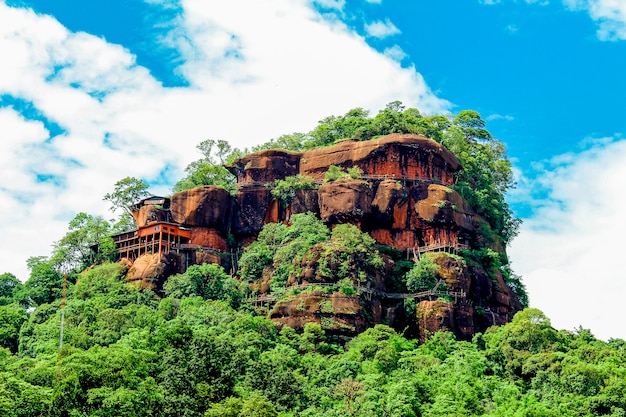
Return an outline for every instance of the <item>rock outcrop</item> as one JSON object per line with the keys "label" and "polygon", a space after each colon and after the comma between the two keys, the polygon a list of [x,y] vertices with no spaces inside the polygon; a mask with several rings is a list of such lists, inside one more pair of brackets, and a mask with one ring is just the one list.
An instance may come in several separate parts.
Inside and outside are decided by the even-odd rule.
{"label": "rock outcrop", "polygon": [[366,218],[370,215],[372,207],[372,193],[371,186],[367,181],[349,178],[342,178],[335,181],[325,183],[320,186],[318,193],[320,216],[324,222],[333,224],[346,223],[360,224]]}
{"label": "rock outcrop", "polygon": [[335,335],[349,337],[362,332],[368,327],[364,309],[362,307],[358,296],[349,296],[340,292],[326,293],[322,289],[299,294],[286,301],[276,303],[269,317],[275,322],[289,326],[297,330],[303,330],[306,323],[313,322],[320,324],[322,328]]}
{"label": "rock outcrop", "polygon": [[[498,241],[484,234],[484,221],[453,187],[455,174],[461,167],[456,157],[439,143],[418,135],[393,134],[376,139],[362,142],[347,140],[332,146],[301,152],[267,150],[245,156],[226,167],[237,179],[237,192],[234,196],[220,187],[207,186],[176,193],[161,206],[136,206],[135,216],[140,227],[169,222],[179,226],[179,232],[161,235],[153,234],[148,239],[165,239],[162,245],[153,247],[164,253],[146,254],[136,259],[128,274],[128,280],[149,288],[158,288],[169,274],[184,270],[187,265],[205,262],[219,263],[229,270],[236,257],[234,253],[252,242],[266,223],[289,222],[291,215],[312,211],[330,227],[345,223],[354,224],[378,242],[414,257],[433,247],[456,253],[460,247],[478,249],[484,246],[504,253]],[[370,271],[364,266],[355,267],[368,276],[367,283],[354,279],[353,293],[340,291],[327,272],[321,275],[317,261],[319,255],[313,247],[299,268],[299,275],[289,277],[286,287],[290,295],[275,303],[270,294],[271,275],[252,285],[272,320],[299,329],[309,322],[317,322],[332,335],[349,337],[377,323],[389,323],[400,329],[410,328],[420,340],[439,330],[449,330],[464,340],[491,325],[506,323],[521,308],[515,295],[506,284],[500,271],[486,271],[473,265],[464,265],[458,257],[443,253],[433,256],[439,268],[438,279],[451,296],[443,297],[434,294],[408,297],[416,302],[412,309],[407,307],[406,299],[388,292],[389,278],[397,266],[389,256],[384,257],[384,271]],[[276,200],[271,192],[275,182],[296,175],[312,177],[315,186],[309,189],[297,189],[290,200]],[[362,174],[361,178],[341,178],[334,181],[323,181],[331,164],[345,170],[357,167]],[[312,285],[328,286],[322,290]],[[155,197],[148,202],[162,201]]]}
{"label": "rock outcrop", "polygon": [[171,217],[174,223],[192,226],[211,228],[225,231],[228,227],[230,212],[232,205],[232,198],[226,190],[221,187],[215,186],[204,186],[176,193],[172,196],[170,206]]}

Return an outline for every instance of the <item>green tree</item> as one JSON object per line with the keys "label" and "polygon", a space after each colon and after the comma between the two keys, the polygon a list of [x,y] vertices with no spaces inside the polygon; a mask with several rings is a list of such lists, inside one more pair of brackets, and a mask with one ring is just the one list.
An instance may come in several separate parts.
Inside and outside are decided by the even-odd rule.
{"label": "green tree", "polygon": [[235,397],[229,397],[219,403],[215,403],[211,405],[209,409],[205,412],[204,417],[239,417],[243,405],[243,401],[239,398]]}
{"label": "green tree", "polygon": [[29,305],[39,305],[45,303],[49,303],[62,296],[63,276],[55,267],[54,263],[50,261],[47,257],[41,256],[38,257],[32,257],[27,260],[27,265],[30,271],[30,277],[25,283],[19,295],[20,302]]}
{"label": "green tree", "polygon": [[9,348],[11,352],[16,353],[18,349],[19,341],[19,333],[22,325],[28,318],[28,317],[24,308],[16,304],[0,305],[0,347]]}
{"label": "green tree", "polygon": [[14,298],[21,289],[22,285],[20,281],[11,273],[4,273],[0,275],[0,305],[11,304],[14,300]]}
{"label": "green tree", "polygon": [[312,177],[298,174],[299,175],[286,177],[282,180],[276,180],[274,186],[271,191],[273,197],[285,205],[290,204],[294,199],[297,191],[314,189],[318,188],[318,185]]}
{"label": "green tree", "polygon": [[438,281],[438,275],[440,268],[429,253],[425,253],[421,257],[418,263],[405,275],[406,287],[411,292],[418,292],[431,290],[435,287]]}
{"label": "green tree", "polygon": [[191,265],[184,274],[180,274],[169,278],[164,287],[166,295],[177,298],[193,296],[199,296],[204,299],[221,300],[228,302],[232,307],[237,307],[242,297],[242,293],[239,289],[239,285],[233,278],[228,275],[220,265],[214,264]]}
{"label": "green tree", "polygon": [[276,417],[277,413],[273,404],[266,398],[261,395],[254,393],[244,402],[239,416],[256,417]]}
{"label": "green tree", "polygon": [[113,192],[105,195],[103,199],[111,204],[110,211],[115,212],[120,210],[128,215],[132,215],[131,205],[150,195],[147,184],[142,180],[132,177],[125,177],[115,183]]}
{"label": "green tree", "polygon": [[318,147],[330,145],[342,139],[348,139],[357,138],[364,129],[369,125],[370,121],[368,117],[369,112],[361,108],[356,108],[349,111],[343,116],[330,116],[320,121],[317,127],[311,131],[308,135],[305,135],[306,139],[303,145],[303,149],[310,149]]}
{"label": "green tree", "polygon": [[202,153],[204,157],[189,164],[185,169],[187,176],[175,184],[173,190],[178,192],[205,185],[215,185],[223,187],[231,192],[235,192],[235,177],[223,166],[230,158],[233,153],[239,155],[239,150],[233,149],[227,141],[209,139],[203,141],[197,145],[197,149]]}
{"label": "green tree", "polygon": [[504,243],[508,243],[518,232],[520,220],[515,217],[506,200],[506,192],[515,185],[510,161],[507,158],[505,145],[494,138],[485,128],[485,123],[477,112],[465,110],[460,113],[443,135],[443,144],[461,161],[462,169],[457,175],[457,180],[454,187],[470,204],[481,215],[488,221],[491,227]]}
{"label": "green tree", "polygon": [[287,409],[292,409],[297,407],[303,393],[302,388],[301,379],[295,371],[298,367],[300,359],[296,350],[286,346],[278,344],[274,349],[261,353],[259,359],[250,365],[246,378],[246,382],[252,389],[263,393],[268,399],[282,408]]}
{"label": "green tree", "polygon": [[306,134],[297,132],[293,132],[295,133],[281,135],[280,137],[271,140],[265,143],[256,146],[252,148],[252,152],[257,152],[268,149],[279,149],[293,151],[300,151],[304,149],[303,146],[308,137]]}
{"label": "green tree", "polygon": [[80,271],[90,265],[112,259],[115,249],[115,245],[110,236],[111,230],[109,223],[100,216],[94,216],[80,212],[70,222],[68,228],[68,232],[65,236],[55,243],[51,261],[64,271],[75,270]]}

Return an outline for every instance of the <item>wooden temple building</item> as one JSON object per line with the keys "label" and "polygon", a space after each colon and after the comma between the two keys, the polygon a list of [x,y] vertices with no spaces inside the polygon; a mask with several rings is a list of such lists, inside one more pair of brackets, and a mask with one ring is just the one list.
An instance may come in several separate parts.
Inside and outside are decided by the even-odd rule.
{"label": "wooden temple building", "polygon": [[158,254],[162,255],[173,252],[178,253],[188,247],[191,239],[191,229],[182,225],[172,222],[169,210],[170,206],[170,199],[166,197],[152,196],[133,204],[130,208],[139,227],[135,230],[112,236],[119,258],[126,258],[133,262],[138,258],[144,255]]}
{"label": "wooden temple building", "polygon": [[127,258],[132,261],[146,254],[165,254],[171,252],[177,252],[190,242],[191,234],[190,229],[176,224],[165,222],[151,223],[134,231],[124,233],[113,236],[119,258]]}

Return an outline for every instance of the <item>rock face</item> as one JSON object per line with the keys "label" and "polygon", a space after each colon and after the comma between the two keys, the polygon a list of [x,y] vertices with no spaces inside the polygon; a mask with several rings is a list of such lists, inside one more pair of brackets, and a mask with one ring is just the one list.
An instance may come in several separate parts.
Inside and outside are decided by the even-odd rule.
{"label": "rock face", "polygon": [[126,277],[127,281],[133,283],[142,288],[160,290],[167,277],[179,272],[181,267],[180,262],[180,258],[174,254],[160,255],[162,254],[151,254],[144,255],[135,260],[129,270]]}
{"label": "rock face", "polygon": [[325,183],[320,186],[318,194],[320,215],[322,220],[327,223],[335,224],[340,223],[349,223],[360,224],[371,213],[372,205],[372,193],[370,184],[367,181],[349,178],[342,178],[335,181]]}
{"label": "rock face", "polygon": [[135,219],[139,227],[143,227],[151,223],[158,222],[167,222],[169,213],[153,205],[142,206],[135,216]]}
{"label": "rock face", "polygon": [[403,178],[433,180],[449,185],[453,183],[454,178],[453,174],[460,168],[460,163],[452,153],[436,142],[421,136],[408,134],[392,134],[377,139],[361,142],[349,140],[343,141],[334,146],[307,151],[302,154],[300,169],[300,174],[312,176],[317,179],[322,179],[330,164],[345,168],[356,166],[368,175],[387,176],[399,179]]}
{"label": "rock face", "polygon": [[321,290],[315,290],[310,292],[302,293],[286,301],[277,303],[270,314],[270,318],[276,322],[289,326],[297,330],[302,330],[305,324],[311,322],[319,323],[322,328],[336,335],[349,337],[364,331],[367,327],[367,322],[358,296],[348,296],[339,292],[328,294]]}
{"label": "rock face", "polygon": [[[233,253],[252,242],[266,223],[288,222],[291,215],[312,211],[330,227],[345,223],[355,224],[379,243],[416,256],[425,248],[447,248],[455,252],[460,245],[477,249],[485,246],[502,253],[505,249],[482,232],[484,221],[452,187],[456,172],[461,168],[458,159],[440,144],[419,135],[393,134],[373,140],[361,142],[346,140],[332,146],[301,152],[269,150],[253,153],[235,161],[226,168],[237,177],[237,192],[234,196],[220,187],[206,186],[176,193],[169,200],[156,197],[145,200],[152,204],[163,201],[164,205],[136,206],[135,216],[140,227],[161,222],[170,222],[187,231],[184,238],[168,236],[164,246],[172,255],[145,255],[136,259],[127,278],[143,287],[159,288],[168,274],[184,270],[190,264],[208,262],[219,263],[229,270],[236,258]],[[389,323],[400,329],[408,328],[422,340],[438,330],[446,329],[467,340],[490,325],[506,323],[521,308],[515,294],[508,288],[500,271],[488,271],[463,265],[459,258],[443,253],[432,256],[439,267],[438,279],[451,296],[441,298],[435,294],[413,298],[415,303],[412,309],[406,307],[406,299],[387,292],[388,280],[396,266],[390,257],[384,257],[384,269],[374,271],[357,265],[354,274],[364,273],[368,276],[367,287],[360,280],[354,280],[355,293],[348,294],[339,290],[336,281],[321,273],[317,262],[319,255],[314,247],[299,269],[299,275],[289,277],[286,287],[290,295],[285,300],[265,306],[272,320],[301,330],[307,322],[316,322],[336,337],[349,337],[377,323]],[[297,189],[289,201],[279,201],[270,194],[275,182],[296,175],[313,177],[316,186],[311,189]],[[332,164],[344,170],[358,166],[363,178],[344,178],[324,183],[324,176]],[[270,276],[252,285],[260,297],[270,301]],[[314,284],[325,289],[300,287]],[[331,276],[337,272],[331,264]]]}
{"label": "rock face", "polygon": [[232,199],[229,193],[221,187],[213,186],[204,186],[176,193],[172,196],[170,209],[171,217],[174,223],[190,226],[195,226],[212,228],[222,230],[226,230],[228,226],[230,212],[232,205]]}
{"label": "rock face", "polygon": [[267,150],[248,155],[236,161],[228,168],[233,174],[237,176],[237,184],[242,185],[265,184],[270,183],[275,180],[284,178],[288,176],[293,176],[299,173],[301,154],[293,152],[274,150]]}

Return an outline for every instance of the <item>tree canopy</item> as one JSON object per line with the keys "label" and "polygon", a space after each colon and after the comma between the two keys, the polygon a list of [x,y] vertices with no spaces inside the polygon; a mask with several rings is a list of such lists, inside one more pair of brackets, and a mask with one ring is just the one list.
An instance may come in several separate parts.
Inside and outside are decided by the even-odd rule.
{"label": "tree canopy", "polygon": [[204,185],[215,185],[220,186],[232,192],[235,190],[235,177],[227,170],[223,166],[228,160],[243,155],[241,151],[237,149],[233,149],[227,141],[221,140],[208,139],[198,143],[197,148],[204,157],[191,163],[185,169],[187,176],[176,183],[173,188],[173,192],[178,192]]}
{"label": "tree canopy", "polygon": [[[556,331],[541,310],[528,309],[518,313],[510,324],[492,328],[468,342],[456,341],[451,333],[439,332],[421,345],[384,325],[372,327],[344,345],[328,339],[319,324],[309,323],[301,334],[288,327],[281,328],[246,308],[234,309],[229,304],[228,276],[217,267],[200,266],[189,272],[187,281],[173,284],[167,296],[160,299],[148,290],[142,291],[124,281],[125,267],[108,263],[84,271],[68,291],[63,351],[59,351],[60,300],[50,296],[30,312],[15,302],[0,307],[0,413],[9,417],[54,416],[271,416],[516,416],[582,416],[623,415],[626,409],[626,341],[617,339],[606,342],[595,339],[589,330]],[[345,229],[330,239],[338,243],[356,231]],[[361,242],[349,250],[359,250]]]}
{"label": "tree canopy", "polygon": [[121,233],[131,230],[137,226],[133,216],[131,207],[136,203],[142,199],[150,196],[149,187],[144,181],[133,177],[125,177],[115,183],[113,192],[105,195],[102,199],[111,203],[110,211],[115,212],[119,212],[120,214],[116,222],[113,226],[114,232]]}

